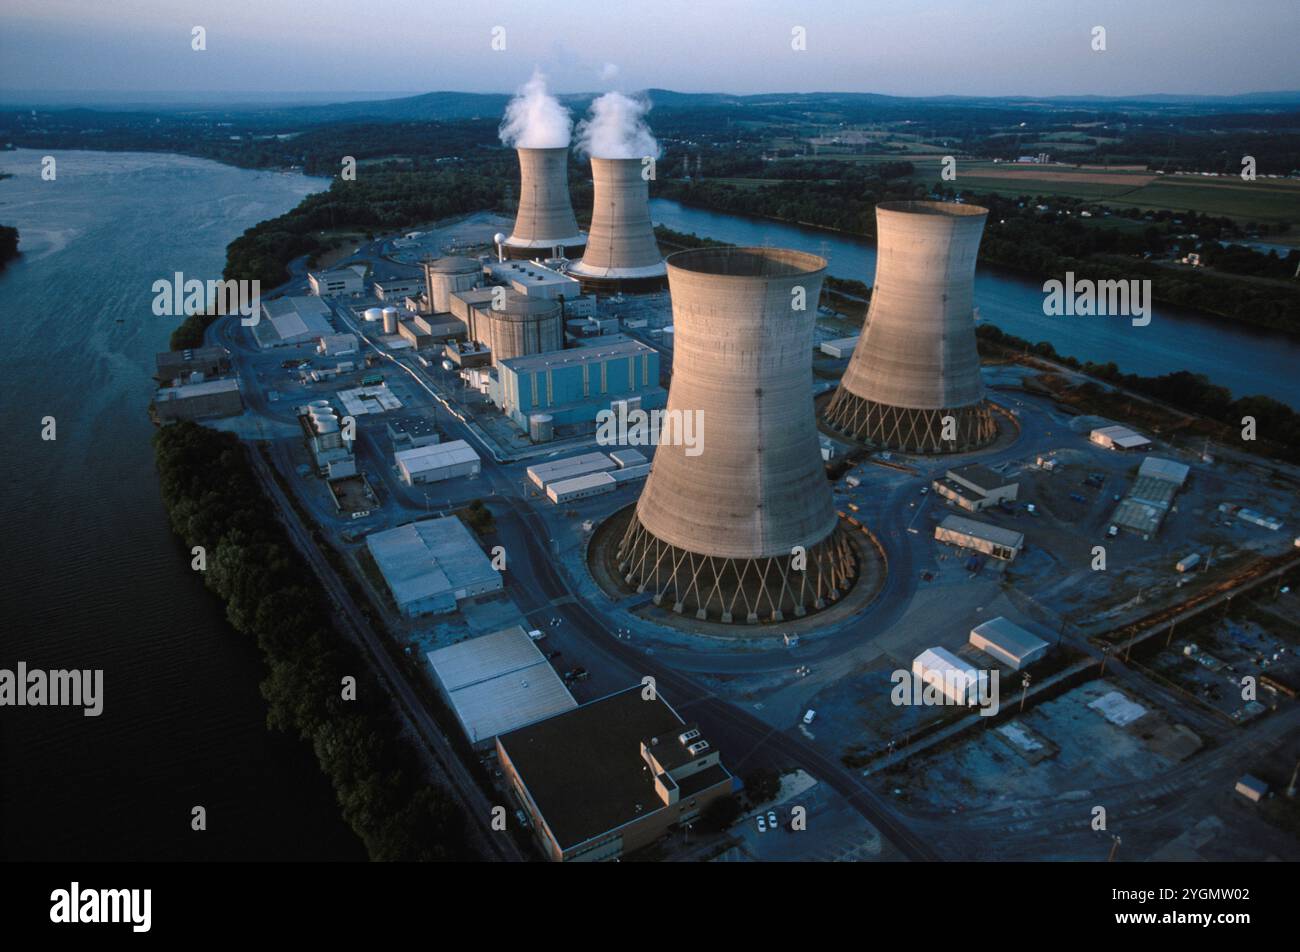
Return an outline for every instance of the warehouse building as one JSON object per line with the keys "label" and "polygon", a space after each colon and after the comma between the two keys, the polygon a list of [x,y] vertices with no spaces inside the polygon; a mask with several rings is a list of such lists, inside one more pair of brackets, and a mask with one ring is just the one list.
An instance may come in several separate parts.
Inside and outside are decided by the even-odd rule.
{"label": "warehouse building", "polygon": [[944,477],[933,482],[933,488],[936,494],[948,499],[961,508],[971,512],[977,512],[1005,501],[1014,501],[1018,494],[1018,483],[1008,479],[986,466],[974,464],[948,470]]}
{"label": "warehouse building", "polygon": [[594,452],[559,460],[527,466],[526,472],[531,481],[539,488],[545,490],[551,483],[570,479],[586,474],[614,469],[618,464],[604,453]]}
{"label": "warehouse building", "polygon": [[959,516],[949,515],[935,528],[935,538],[939,541],[974,550],[1001,560],[1011,561],[1018,555],[1024,544],[1024,537],[1022,533]]}
{"label": "warehouse building", "polygon": [[452,478],[478,476],[481,466],[480,456],[463,439],[398,451],[394,455],[400,477],[407,485],[412,486],[436,482]]}
{"label": "warehouse building", "polygon": [[205,377],[215,376],[230,371],[230,356],[224,348],[216,346],[157,353],[155,378],[162,383],[171,383],[179,378],[189,381],[191,374],[197,373]]}
{"label": "warehouse building", "polygon": [[696,819],[716,800],[729,796],[734,791],[733,777],[721,762],[719,753],[696,725],[684,721],[659,693],[647,701],[640,684],[499,736],[496,745],[503,775],[529,818],[539,845],[553,862],[610,861],[654,843],[672,830]]}
{"label": "warehouse building", "polygon": [[423,281],[422,277],[390,277],[375,282],[374,287],[375,294],[380,300],[395,304],[402,303],[406,297],[414,295],[418,296],[423,290]]}
{"label": "warehouse building", "polygon": [[1007,619],[999,616],[982,623],[970,632],[969,643],[976,648],[990,655],[1014,670],[1021,670],[1046,655],[1049,644]]}
{"label": "warehouse building", "polygon": [[936,646],[925,650],[915,658],[912,664],[912,674],[924,684],[938,688],[950,703],[958,705],[975,705],[981,696],[981,681],[988,678],[988,672],[978,672],[973,665],[960,659],[945,648]]}
{"label": "warehouse building", "polygon": [[1144,449],[1151,445],[1151,441],[1135,431],[1121,425],[1112,425],[1092,430],[1089,437],[1091,442],[1109,449],[1122,451]]}
{"label": "warehouse building", "polygon": [[426,653],[439,689],[471,743],[476,746],[490,744],[498,735],[515,730],[527,724],[571,710],[578,706],[565,684],[534,641],[522,627],[516,625]]}
{"label": "warehouse building", "polygon": [[611,492],[620,484],[610,472],[593,472],[563,480],[553,481],[546,488],[547,497],[556,505]]}
{"label": "warehouse building", "polygon": [[317,346],[317,352],[324,356],[344,356],[358,353],[359,347],[356,335],[348,333],[342,334],[331,334],[322,336]]}
{"label": "warehouse building", "polygon": [[466,526],[455,516],[422,520],[367,536],[366,544],[400,612],[408,618],[434,613],[447,613],[455,610],[462,599],[502,590],[503,581]]}
{"label": "warehouse building", "polygon": [[1137,534],[1147,541],[1155,535],[1172,509],[1175,496],[1185,481],[1190,470],[1186,465],[1158,457],[1147,457],[1140,466],[1137,479],[1122,501],[1117,505],[1111,523],[1118,528]]}
{"label": "warehouse building", "polygon": [[527,429],[529,416],[540,412],[552,415],[555,425],[594,425],[598,411],[610,408],[612,400],[640,397],[643,410],[662,408],[666,402],[666,393],[659,384],[659,352],[641,342],[625,338],[605,346],[592,346],[497,360],[498,382],[492,393],[495,403],[522,429]]}
{"label": "warehouse building", "polygon": [[393,418],[386,421],[386,431],[395,451],[419,448],[439,443],[439,435],[434,422],[430,417],[410,415]]}
{"label": "warehouse building", "polygon": [[851,357],[859,338],[856,336],[824,341],[819,346],[820,351],[824,354],[839,359],[843,359]]}
{"label": "warehouse building", "polygon": [[160,388],[156,393],[153,404],[154,416],[160,424],[180,420],[194,420],[238,415],[244,411],[237,379],[228,378]]}
{"label": "warehouse building", "polygon": [[308,272],[308,279],[312,293],[319,297],[332,295],[360,293],[363,289],[363,279],[360,271],[350,267],[346,268]]}
{"label": "warehouse building", "polygon": [[267,349],[285,346],[299,346],[313,342],[322,337],[333,335],[335,331],[329,320],[330,308],[316,296],[292,296],[272,299],[263,299],[261,320],[251,328],[259,347]]}
{"label": "warehouse building", "polygon": [[1190,472],[1190,467],[1184,464],[1164,458],[1149,456],[1143,460],[1139,468],[1139,477],[1158,479],[1171,483],[1180,488],[1184,485]]}

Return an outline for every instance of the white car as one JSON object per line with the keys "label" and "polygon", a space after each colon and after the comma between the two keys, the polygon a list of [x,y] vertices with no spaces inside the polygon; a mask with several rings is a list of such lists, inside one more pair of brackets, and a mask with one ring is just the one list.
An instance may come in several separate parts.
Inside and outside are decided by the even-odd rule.
{"label": "white car", "polygon": [[778,825],[777,817],[775,811],[769,811],[767,815],[767,823],[772,829],[776,829]]}
{"label": "white car", "polygon": [[760,814],[757,818],[757,828],[759,833],[764,833],[767,829],[767,825],[763,816]]}
{"label": "white car", "polygon": [[804,716],[802,720],[804,725],[811,725],[815,719],[816,713],[814,709],[809,709]]}

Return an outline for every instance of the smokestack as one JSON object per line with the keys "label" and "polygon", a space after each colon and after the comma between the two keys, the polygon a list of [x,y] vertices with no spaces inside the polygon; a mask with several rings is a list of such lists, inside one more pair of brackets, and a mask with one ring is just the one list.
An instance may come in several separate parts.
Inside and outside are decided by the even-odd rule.
{"label": "smokestack", "polygon": [[867,444],[912,453],[965,452],[991,442],[997,434],[990,407],[984,399],[973,313],[973,275],[987,210],[976,206],[917,201],[884,203],[877,206],[877,266],[867,323],[841,383],[823,413],[824,421],[837,431]]}
{"label": "smokestack", "polygon": [[568,272],[582,281],[583,288],[627,288],[661,286],[666,270],[654,233],[648,205],[648,183],[642,173],[645,166],[641,158],[593,158],[591,160],[594,191],[593,210],[585,254]]}
{"label": "smokestack", "polygon": [[854,552],[838,519],[823,468],[812,402],[811,359],[813,328],[826,259],[796,251],[753,247],[688,250],[668,257],[667,270],[676,338],[667,411],[697,419],[697,441],[667,439],[669,432],[689,432],[666,424],[645,486],[618,552],[620,572],[639,592],[653,591],[655,602],[705,618],[775,621],[824,607],[850,585],[857,571]]}
{"label": "smokestack", "polygon": [[568,148],[531,148],[521,147],[516,150],[519,159],[521,179],[517,216],[512,233],[505,241],[505,253],[511,257],[528,257],[549,256],[555,247],[564,246],[566,256],[579,254],[587,241],[579,229],[571,204],[567,172]]}

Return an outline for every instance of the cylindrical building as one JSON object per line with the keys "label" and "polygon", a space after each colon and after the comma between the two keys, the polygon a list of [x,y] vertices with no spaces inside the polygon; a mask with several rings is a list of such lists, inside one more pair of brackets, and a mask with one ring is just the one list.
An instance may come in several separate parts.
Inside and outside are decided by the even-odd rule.
{"label": "cylindrical building", "polygon": [[423,267],[428,297],[432,313],[448,313],[451,307],[450,297],[453,292],[468,290],[481,284],[483,273],[483,266],[478,260],[466,257],[452,256],[424,262]]}
{"label": "cylindrical building", "polygon": [[572,207],[568,183],[568,148],[518,148],[517,152],[521,176],[518,210],[514,229],[503,245],[506,255],[515,258],[549,257],[556,247],[562,247],[564,256],[574,256],[582,251],[586,240],[579,230]]}
{"label": "cylindrical building", "polygon": [[493,362],[515,357],[561,350],[564,346],[564,338],[561,303],[557,300],[531,297],[507,290],[501,297],[499,308],[487,303],[469,308],[468,336],[470,340],[477,340],[490,348]]}
{"label": "cylindrical building", "polygon": [[713,248],[680,252],[666,262],[677,339],[666,416],[650,474],[618,553],[620,573],[639,591],[653,591],[655,603],[726,622],[778,620],[825,606],[851,584],[857,570],[855,556],[836,515],[821,458],[813,408],[811,362],[813,328],[826,260],[806,253],[768,248]]}
{"label": "cylindrical building", "polygon": [[877,265],[867,323],[838,389],[823,413],[826,424],[849,437],[879,447],[914,453],[965,452],[993,441],[997,430],[983,392],[973,313],[973,275],[987,210],[976,206],[910,200],[877,205]]}
{"label": "cylindrical building", "polygon": [[384,334],[391,335],[398,333],[399,313],[395,307],[385,307],[382,311],[382,325]]}
{"label": "cylindrical building", "polygon": [[642,159],[606,159],[593,157],[591,161],[593,181],[593,213],[584,256],[568,272],[581,281],[583,290],[637,290],[661,287],[665,276],[665,265],[655,237],[648,204],[648,182],[643,176]]}

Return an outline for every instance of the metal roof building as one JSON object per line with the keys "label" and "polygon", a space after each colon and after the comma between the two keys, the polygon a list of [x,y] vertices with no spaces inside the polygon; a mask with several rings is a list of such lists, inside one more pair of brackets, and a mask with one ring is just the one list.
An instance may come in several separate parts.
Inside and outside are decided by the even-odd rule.
{"label": "metal roof building", "polygon": [[407,617],[454,611],[461,599],[503,589],[503,580],[466,526],[453,516],[423,520],[373,534],[367,537],[366,543],[401,613]]}
{"label": "metal roof building", "polygon": [[1142,462],[1139,468],[1139,476],[1159,479],[1173,483],[1180,488],[1185,482],[1190,470],[1188,465],[1164,458],[1148,456]]}
{"label": "metal roof building", "polygon": [[984,622],[970,632],[969,643],[1015,670],[1021,670],[1045,655],[1049,644],[1006,618],[1000,616]]}
{"label": "metal roof building", "polygon": [[548,484],[546,491],[552,503],[561,504],[574,500],[611,492],[618,487],[618,482],[611,473],[602,471],[589,473],[567,479],[554,481]]}
{"label": "metal roof building", "polygon": [[316,296],[291,296],[261,301],[262,313],[261,320],[251,328],[259,347],[266,349],[283,346],[295,346],[307,343],[323,336],[332,336],[336,333],[328,319],[330,308]]}
{"label": "metal roof building", "polygon": [[524,629],[517,625],[426,653],[440,688],[472,744],[487,743],[498,735],[577,707],[577,703],[557,673]]}
{"label": "metal roof building", "polygon": [[1151,441],[1146,437],[1127,427],[1119,425],[1112,425],[1092,430],[1089,437],[1091,442],[1111,449],[1122,450],[1135,449],[1151,445]]}
{"label": "metal roof building", "polygon": [[615,462],[603,453],[594,452],[530,466],[525,470],[531,481],[540,488],[544,490],[553,482],[570,479],[586,474],[615,468]]}
{"label": "metal roof building", "polygon": [[481,462],[479,455],[465,440],[455,440],[444,443],[437,443],[396,451],[394,458],[402,480],[411,486],[464,476],[475,476],[480,472]]}
{"label": "metal roof building", "polygon": [[1000,559],[1010,561],[1017,556],[1025,541],[1023,533],[955,515],[948,515],[935,529],[936,540],[976,550]]}

